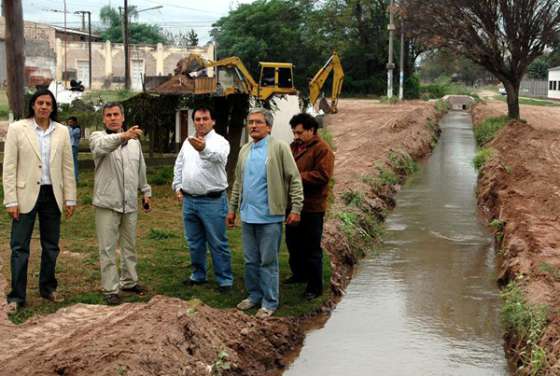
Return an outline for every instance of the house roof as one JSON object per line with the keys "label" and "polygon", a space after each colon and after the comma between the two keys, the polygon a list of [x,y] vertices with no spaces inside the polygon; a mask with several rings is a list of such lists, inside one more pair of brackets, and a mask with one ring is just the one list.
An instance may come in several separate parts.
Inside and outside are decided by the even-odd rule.
{"label": "house roof", "polygon": [[560,66],[556,67],[549,68],[549,71],[560,71]]}

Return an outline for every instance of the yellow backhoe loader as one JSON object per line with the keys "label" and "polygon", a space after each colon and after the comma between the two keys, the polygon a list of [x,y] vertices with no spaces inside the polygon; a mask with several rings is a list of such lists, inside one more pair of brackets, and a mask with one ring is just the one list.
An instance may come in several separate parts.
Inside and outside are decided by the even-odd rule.
{"label": "yellow backhoe loader", "polygon": [[[218,81],[218,86],[222,91],[221,95],[229,95],[235,93],[245,93],[254,97],[259,100],[266,101],[273,95],[292,94],[298,94],[293,83],[293,64],[289,63],[267,62],[259,62],[260,74],[259,81],[256,82],[241,60],[237,57],[228,57],[208,64],[207,68],[218,68],[216,74]],[[219,68],[224,68],[235,72],[233,77],[221,77],[222,73]]]}
{"label": "yellow backhoe loader", "polygon": [[309,94],[310,104],[314,106],[321,93],[321,90],[331,72],[333,72],[331,99],[330,106],[327,102],[319,106],[327,113],[337,113],[338,111],[337,106],[338,98],[341,92],[344,75],[344,73],[338,53],[334,52],[322,68],[317,72],[309,84]]}

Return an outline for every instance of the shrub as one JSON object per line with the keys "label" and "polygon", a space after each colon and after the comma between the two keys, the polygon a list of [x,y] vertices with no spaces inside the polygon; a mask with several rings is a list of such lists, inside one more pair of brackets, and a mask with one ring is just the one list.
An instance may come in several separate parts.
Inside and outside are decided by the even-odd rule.
{"label": "shrub", "polygon": [[155,185],[171,185],[173,180],[174,172],[172,166],[163,166],[159,167],[154,167],[148,171],[148,180],[150,184]]}

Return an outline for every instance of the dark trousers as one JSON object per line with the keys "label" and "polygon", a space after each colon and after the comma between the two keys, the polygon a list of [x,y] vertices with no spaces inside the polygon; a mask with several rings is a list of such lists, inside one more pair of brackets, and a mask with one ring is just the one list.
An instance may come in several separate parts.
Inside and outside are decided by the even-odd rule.
{"label": "dark trousers", "polygon": [[57,281],[55,277],[56,260],[59,253],[59,246],[61,213],[58,207],[53,192],[51,185],[43,185],[40,189],[38,199],[33,210],[28,213],[20,214],[19,220],[12,220],[11,237],[11,291],[7,297],[8,302],[16,302],[20,304],[25,304],[26,298],[27,273],[30,250],[30,242],[37,213],[39,217],[40,240],[42,252],[39,280],[39,291],[41,296],[48,296],[57,289]]}
{"label": "dark trousers", "polygon": [[296,226],[286,226],[285,232],[287,245],[289,253],[289,263],[294,279],[301,281],[307,281],[307,286],[306,291],[312,293],[321,294],[323,290],[323,268],[321,242],[323,226],[324,213],[315,213],[301,212],[301,222]]}

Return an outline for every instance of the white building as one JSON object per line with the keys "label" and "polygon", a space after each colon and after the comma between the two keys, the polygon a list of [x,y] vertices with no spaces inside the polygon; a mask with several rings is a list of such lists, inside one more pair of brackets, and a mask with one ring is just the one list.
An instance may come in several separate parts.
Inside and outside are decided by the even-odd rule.
{"label": "white building", "polygon": [[549,84],[548,97],[551,98],[556,99],[560,99],[560,66],[558,67],[550,68],[548,74],[548,86]]}

